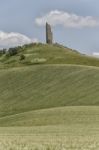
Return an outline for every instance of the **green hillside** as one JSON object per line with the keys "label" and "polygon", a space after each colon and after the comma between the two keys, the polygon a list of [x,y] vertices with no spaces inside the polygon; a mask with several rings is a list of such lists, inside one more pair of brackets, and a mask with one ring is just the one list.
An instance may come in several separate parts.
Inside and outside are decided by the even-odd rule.
{"label": "green hillside", "polygon": [[74,65],[39,65],[37,66],[23,67],[7,69],[1,69],[0,72],[0,117],[8,115],[13,115],[19,113],[20,113],[47,108],[59,107],[64,106],[78,106],[95,105],[99,105],[99,69],[96,67],[74,66]]}
{"label": "green hillside", "polygon": [[38,43],[40,44],[33,44],[25,45],[21,47],[11,48],[6,53],[2,54],[0,54],[0,68],[9,67],[17,67],[30,65],[41,64],[75,64],[82,65],[95,66],[99,66],[99,59],[98,59],[84,55],[81,54],[76,51],[65,47],[57,44],[51,45],[42,44]]}
{"label": "green hillside", "polygon": [[0,118],[0,126],[22,126],[26,127],[31,126],[64,126],[64,127],[75,126],[79,125],[83,127],[92,125],[90,126],[98,126],[99,124],[99,107],[95,106],[96,107],[90,106],[92,107],[88,106],[84,107],[78,106],[80,107],[76,106],[73,107],[71,106],[67,107],[60,107],[56,108],[46,109],[31,111],[23,113],[21,113],[9,116],[3,117]]}
{"label": "green hillside", "polygon": [[[8,52],[0,55],[0,68],[1,66],[0,73],[0,126],[24,126],[47,125],[66,124],[68,117],[72,111],[73,107],[70,106],[75,106],[75,110],[72,114],[71,118],[75,120],[75,116],[73,116],[73,113],[77,115],[76,108],[78,111],[78,106],[99,106],[99,68],[95,66],[99,66],[99,59],[94,58],[86,56],[81,54],[76,51],[69,49],[59,45],[29,44],[31,45],[26,45],[22,47],[17,47],[17,54],[12,55]],[[81,112],[83,112],[84,116],[86,115],[84,107],[83,107]],[[60,114],[60,120],[56,117]],[[68,114],[68,108],[71,109]],[[78,121],[81,116],[82,115],[78,116]],[[99,112],[95,112],[95,115]],[[88,107],[88,112],[90,108]]]}

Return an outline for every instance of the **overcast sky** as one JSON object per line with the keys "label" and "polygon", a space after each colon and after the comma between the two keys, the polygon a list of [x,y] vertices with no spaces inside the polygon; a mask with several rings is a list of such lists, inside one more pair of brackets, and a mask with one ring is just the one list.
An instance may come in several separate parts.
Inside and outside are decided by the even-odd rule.
{"label": "overcast sky", "polygon": [[0,47],[8,47],[16,45],[19,45],[32,42],[33,41],[45,42],[45,22],[48,21],[52,26],[53,31],[54,35],[54,41],[62,44],[68,47],[79,50],[80,52],[85,53],[90,55],[93,54],[98,55],[99,49],[99,0],[0,0]]}

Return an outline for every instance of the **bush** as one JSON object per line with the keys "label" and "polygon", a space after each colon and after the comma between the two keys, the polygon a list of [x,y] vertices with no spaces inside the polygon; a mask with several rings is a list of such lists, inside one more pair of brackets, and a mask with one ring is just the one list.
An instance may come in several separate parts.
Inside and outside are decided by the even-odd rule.
{"label": "bush", "polygon": [[16,48],[9,48],[8,52],[10,56],[13,56],[17,54],[18,53],[18,49]]}
{"label": "bush", "polygon": [[20,61],[25,59],[25,57],[22,53],[20,56]]}
{"label": "bush", "polygon": [[9,48],[8,52],[10,56],[13,56],[17,54],[23,50],[24,49],[20,46],[12,48]]}

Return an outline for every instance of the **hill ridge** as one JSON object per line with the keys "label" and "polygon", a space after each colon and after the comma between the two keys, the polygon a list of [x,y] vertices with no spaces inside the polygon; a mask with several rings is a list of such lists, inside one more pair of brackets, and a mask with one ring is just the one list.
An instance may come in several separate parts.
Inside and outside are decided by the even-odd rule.
{"label": "hill ridge", "polygon": [[72,64],[81,65],[94,66],[98,66],[99,68],[99,59],[97,58],[96,58],[82,54],[78,52],[75,50],[71,49],[67,47],[61,46],[56,44],[52,45],[44,44],[41,43],[35,44],[32,43],[32,44],[25,45],[21,47],[10,48],[8,51],[2,52],[1,50],[0,57],[0,68],[15,67],[27,66],[32,65],[36,65],[53,64]]}

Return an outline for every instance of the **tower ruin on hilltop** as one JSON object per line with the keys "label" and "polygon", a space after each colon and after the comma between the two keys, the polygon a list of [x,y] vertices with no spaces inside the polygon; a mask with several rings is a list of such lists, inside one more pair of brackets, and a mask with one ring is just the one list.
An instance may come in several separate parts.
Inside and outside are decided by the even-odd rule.
{"label": "tower ruin on hilltop", "polygon": [[47,22],[46,24],[46,43],[49,44],[53,44],[53,34],[51,28],[51,27]]}

